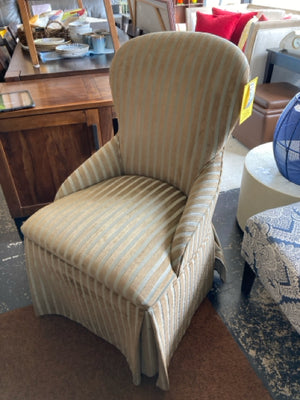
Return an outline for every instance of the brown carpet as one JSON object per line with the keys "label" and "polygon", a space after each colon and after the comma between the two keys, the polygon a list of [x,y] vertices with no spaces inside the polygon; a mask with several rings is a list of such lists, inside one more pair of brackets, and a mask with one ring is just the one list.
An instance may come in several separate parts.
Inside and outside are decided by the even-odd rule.
{"label": "brown carpet", "polygon": [[174,355],[170,365],[169,371],[171,390],[165,393],[155,386],[155,379],[143,377],[141,386],[136,387],[132,384],[131,375],[124,357],[119,351],[81,326],[63,317],[55,316],[35,317],[31,306],[5,313],[0,316],[0,400],[7,400],[124,400],[148,399],[197,400],[271,400],[270,396],[209,301],[206,298],[193,318],[191,325]]}

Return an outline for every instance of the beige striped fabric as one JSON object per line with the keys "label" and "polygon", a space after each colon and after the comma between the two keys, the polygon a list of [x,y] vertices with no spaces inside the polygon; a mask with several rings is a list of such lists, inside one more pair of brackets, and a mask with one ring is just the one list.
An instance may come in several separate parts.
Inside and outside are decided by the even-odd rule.
{"label": "beige striped fabric", "polygon": [[25,222],[22,228],[25,239],[26,262],[33,302],[37,315],[53,313],[60,314],[80,323],[118,348],[126,356],[135,384],[140,384],[142,373],[148,376],[158,375],[157,385],[164,390],[169,389],[168,365],[197,308],[212,286],[214,267],[217,259],[222,262],[222,250],[212,223],[212,217],[218,196],[224,144],[239,114],[243,88],[248,79],[248,64],[240,50],[229,42],[209,34],[176,32],[165,32],[142,36],[123,45],[114,58],[110,76],[114,102],[118,114],[120,130],[117,135],[72,173],[59,189],[54,202],[38,211]]}
{"label": "beige striped fabric", "polygon": [[[193,183],[205,164],[222,148],[224,139],[238,118],[241,104],[240,98],[243,88],[240,82],[247,82],[247,65],[244,60],[244,54],[237,52],[236,46],[224,45],[224,39],[211,35],[185,31],[179,40],[176,32],[154,33],[144,41],[136,37],[134,46],[129,42],[122,46],[118,54],[118,61],[111,66],[111,85],[114,102],[120,123],[120,149],[125,173],[149,176],[168,182],[188,194]],[[139,85],[134,84],[138,79]]]}
{"label": "beige striped fabric", "polygon": [[61,186],[58,191],[55,198],[56,200],[62,197],[95,184],[106,179],[121,175],[123,172],[121,165],[121,157],[119,151],[119,143],[118,136],[115,136],[111,141],[88,159],[77,169],[70,176]]}
{"label": "beige striped fabric", "polygon": [[170,263],[170,244],[186,203],[186,196],[169,184],[148,177],[123,175],[123,176],[105,180],[86,189],[74,193],[61,199],[37,212],[31,218],[29,231],[24,224],[23,230],[26,238],[33,241],[42,248],[96,280],[139,307],[148,307],[153,305],[176,276]]}

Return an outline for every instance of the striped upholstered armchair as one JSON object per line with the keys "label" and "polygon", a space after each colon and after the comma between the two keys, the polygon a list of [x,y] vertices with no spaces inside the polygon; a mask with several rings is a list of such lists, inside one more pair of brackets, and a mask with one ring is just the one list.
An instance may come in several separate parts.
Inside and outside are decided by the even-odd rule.
{"label": "striped upholstered armchair", "polygon": [[110,73],[112,94],[119,120],[119,133],[74,172],[61,186],[54,202],[35,213],[23,226],[28,273],[36,315],[60,314],[78,322],[117,347],[126,357],[136,385],[140,383],[142,373],[148,376],[158,375],[157,385],[166,391],[169,386],[167,367],[173,354],[186,330],[195,311],[212,286],[214,265],[223,257],[211,222],[219,188],[224,143],[238,118],[244,86],[248,79],[248,64],[242,52],[230,42],[209,34],[178,32],[165,32],[141,36],[123,45],[114,58]]}

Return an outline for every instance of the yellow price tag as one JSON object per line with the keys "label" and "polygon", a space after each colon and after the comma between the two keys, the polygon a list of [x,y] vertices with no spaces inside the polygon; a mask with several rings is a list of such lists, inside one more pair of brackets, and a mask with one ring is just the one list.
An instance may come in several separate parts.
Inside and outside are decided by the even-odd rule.
{"label": "yellow price tag", "polygon": [[255,94],[257,83],[258,77],[256,77],[245,85],[244,90],[241,109],[240,114],[240,124],[241,124],[248,118],[252,115],[253,105]]}
{"label": "yellow price tag", "polygon": [[8,31],[4,28],[2,29],[0,29],[0,34],[1,38],[4,38],[7,32]]}

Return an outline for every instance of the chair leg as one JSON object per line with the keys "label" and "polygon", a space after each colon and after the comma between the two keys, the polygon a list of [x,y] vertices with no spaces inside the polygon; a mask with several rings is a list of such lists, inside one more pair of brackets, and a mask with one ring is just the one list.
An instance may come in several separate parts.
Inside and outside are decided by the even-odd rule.
{"label": "chair leg", "polygon": [[242,282],[241,290],[244,295],[247,296],[249,295],[256,276],[255,274],[247,262],[245,262],[243,275]]}

